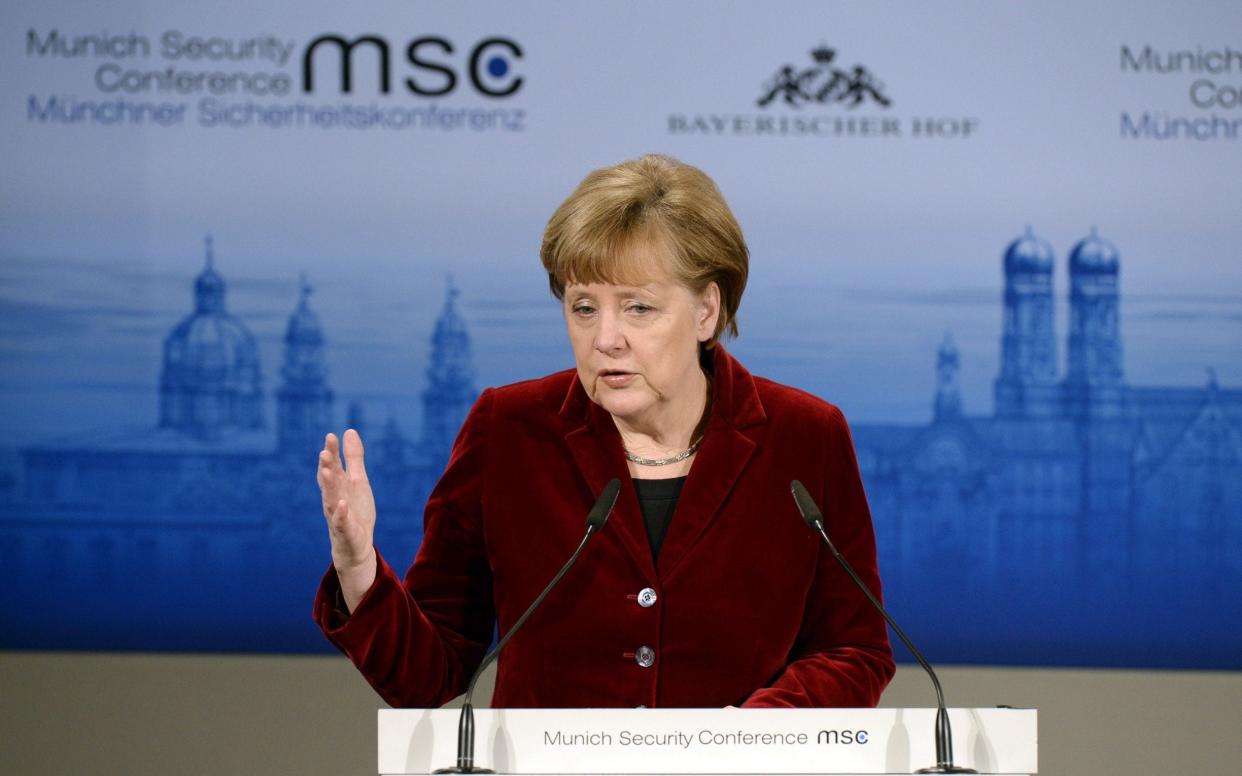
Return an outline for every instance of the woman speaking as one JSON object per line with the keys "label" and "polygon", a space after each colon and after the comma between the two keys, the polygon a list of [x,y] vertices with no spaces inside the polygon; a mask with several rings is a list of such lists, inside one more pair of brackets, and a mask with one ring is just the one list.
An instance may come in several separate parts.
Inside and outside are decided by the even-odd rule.
{"label": "woman speaking", "polygon": [[752,375],[719,344],[723,334],[737,335],[736,315],[748,273],[748,251],[739,226],[714,183],[698,169],[663,156],[647,156],[590,173],[549,219],[540,254],[553,294],[562,304],[576,368],[481,393],[459,433],[445,472],[426,503],[424,539],[411,568],[402,580],[372,545],[376,511],[365,471],[362,441],[354,431],[328,436],[317,469],[334,561],[318,591],[313,614],[328,638],[347,655],[388,704],[403,707],[439,706],[462,692],[497,630],[504,635],[580,542],[584,517],[606,483],[617,477],[624,483],[610,520],[562,582],[499,657],[493,707],[875,706],[894,669],[884,621],[800,518],[788,485],[797,478],[824,507],[828,534],[874,593],[880,594],[873,530],[847,425],[839,410],[810,394]]}

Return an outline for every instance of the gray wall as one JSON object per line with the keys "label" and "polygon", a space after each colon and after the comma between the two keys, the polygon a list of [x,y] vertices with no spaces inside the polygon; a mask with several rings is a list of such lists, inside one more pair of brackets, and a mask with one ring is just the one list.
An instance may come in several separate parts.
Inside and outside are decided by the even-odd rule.
{"label": "gray wall", "polygon": [[[0,771],[13,776],[54,773],[195,774],[373,774],[375,770],[375,710],[381,703],[342,657],[67,654],[0,652]],[[1108,774],[1234,774],[1242,772],[1242,673],[1150,672],[944,667],[940,676],[953,706],[1025,705],[1039,708],[1041,773],[1065,776]],[[929,706],[934,695],[920,669],[903,665],[884,698],[884,706]]]}

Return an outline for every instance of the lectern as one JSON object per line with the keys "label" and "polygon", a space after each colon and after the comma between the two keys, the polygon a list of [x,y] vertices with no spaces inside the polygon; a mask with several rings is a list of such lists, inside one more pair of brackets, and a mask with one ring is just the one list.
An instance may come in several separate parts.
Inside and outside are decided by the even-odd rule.
{"label": "lectern", "polygon": [[[480,709],[475,711],[476,764],[503,774],[833,774],[908,774],[935,763],[933,732],[936,709]],[[1037,712],[1032,709],[986,708],[950,708],[956,763],[984,774],[1037,774]],[[459,710],[383,710],[378,711],[378,773],[382,776],[425,774],[456,762]]]}

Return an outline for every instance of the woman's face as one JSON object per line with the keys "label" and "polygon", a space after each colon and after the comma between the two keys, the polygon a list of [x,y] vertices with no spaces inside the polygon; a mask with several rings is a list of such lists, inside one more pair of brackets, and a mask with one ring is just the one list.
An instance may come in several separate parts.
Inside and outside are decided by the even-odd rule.
{"label": "woman's face", "polygon": [[629,286],[604,283],[568,283],[564,295],[564,308],[579,379],[592,400],[615,417],[632,423],[659,422],[663,411],[676,411],[680,404],[695,401],[703,386],[699,361],[699,345],[713,336],[719,311],[719,291],[714,282],[700,295],[680,284],[665,268],[665,262],[648,248],[640,248],[646,255],[633,256],[635,265],[649,268],[641,282]]}

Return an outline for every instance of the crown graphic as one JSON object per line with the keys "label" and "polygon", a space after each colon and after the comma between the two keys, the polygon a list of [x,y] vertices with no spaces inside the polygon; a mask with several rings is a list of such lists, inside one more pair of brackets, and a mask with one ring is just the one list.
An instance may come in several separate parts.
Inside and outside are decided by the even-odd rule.
{"label": "crown graphic", "polygon": [[835,50],[824,45],[821,45],[811,50],[811,56],[816,62],[826,64],[831,62],[835,56]]}

